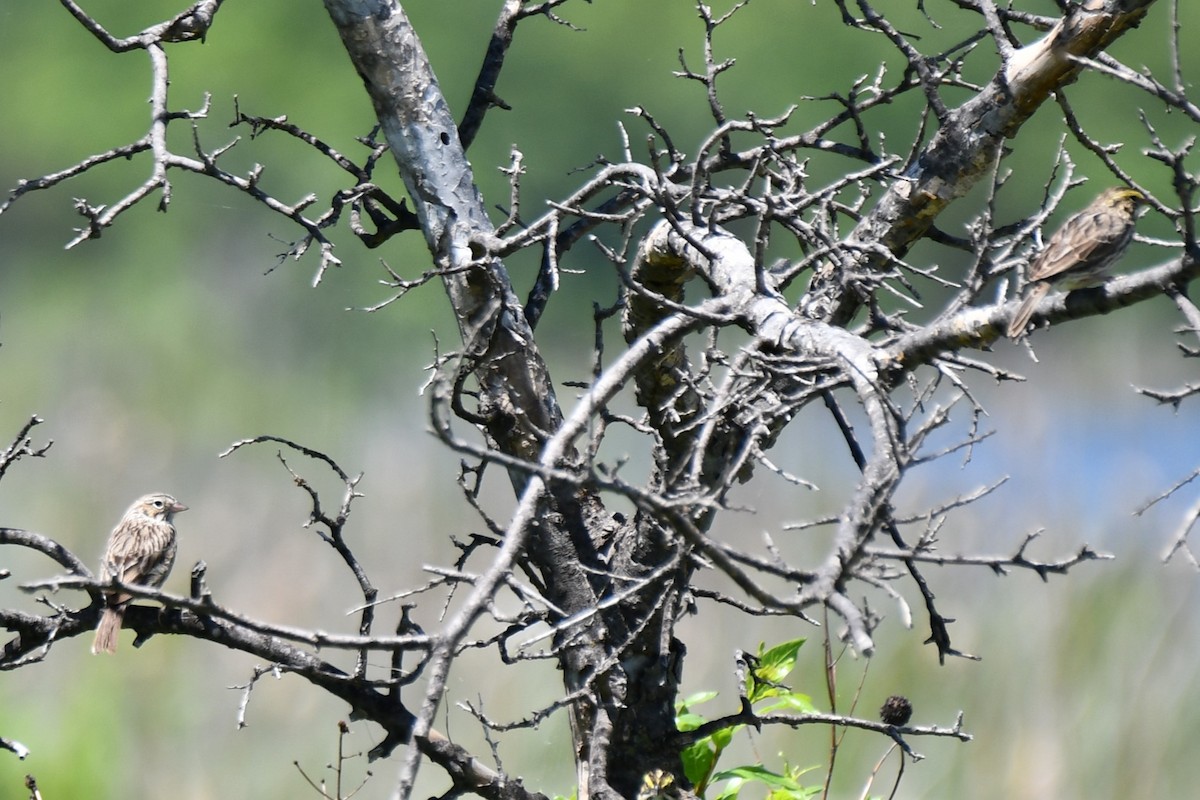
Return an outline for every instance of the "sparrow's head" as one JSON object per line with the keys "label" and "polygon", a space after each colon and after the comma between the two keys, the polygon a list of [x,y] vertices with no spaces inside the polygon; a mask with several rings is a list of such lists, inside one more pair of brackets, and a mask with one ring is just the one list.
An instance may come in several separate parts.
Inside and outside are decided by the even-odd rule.
{"label": "sparrow's head", "polygon": [[180,503],[173,497],[167,494],[156,493],[145,495],[134,502],[126,513],[127,517],[136,514],[142,515],[155,519],[159,519],[170,522],[176,513],[188,510],[187,506]]}
{"label": "sparrow's head", "polygon": [[1125,186],[1120,186],[1106,189],[1095,202],[1103,206],[1121,210],[1122,212],[1132,214],[1146,199],[1143,193],[1136,189]]}

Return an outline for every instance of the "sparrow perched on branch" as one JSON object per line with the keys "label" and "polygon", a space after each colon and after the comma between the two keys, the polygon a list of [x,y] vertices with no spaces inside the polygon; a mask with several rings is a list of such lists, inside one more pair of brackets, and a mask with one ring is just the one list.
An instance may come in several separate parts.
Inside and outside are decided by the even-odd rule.
{"label": "sparrow perched on branch", "polygon": [[[173,566],[176,555],[176,532],[173,523],[174,514],[188,509],[168,494],[150,494],[134,501],[110,535],[100,569],[100,581],[110,581],[116,579],[123,583],[141,585],[157,588],[163,584]],[[126,594],[116,592],[106,594],[106,602],[92,648],[92,653],[115,653],[126,607],[132,598]]]}
{"label": "sparrow perched on branch", "polygon": [[1145,199],[1141,191],[1123,186],[1106,189],[1088,206],[1068,219],[1051,238],[1045,248],[1030,262],[1027,273],[1030,287],[1007,329],[1008,338],[1016,339],[1025,332],[1036,306],[1055,285],[1070,290],[1096,285],[1104,280],[1108,271],[1122,255],[1132,241],[1138,208]]}

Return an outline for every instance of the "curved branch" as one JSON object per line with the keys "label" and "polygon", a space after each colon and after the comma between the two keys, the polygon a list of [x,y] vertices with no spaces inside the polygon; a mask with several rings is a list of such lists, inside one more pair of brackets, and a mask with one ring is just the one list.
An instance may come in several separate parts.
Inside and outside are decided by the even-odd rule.
{"label": "curved branch", "polygon": [[28,548],[44,554],[59,564],[73,575],[89,580],[93,577],[91,571],[76,555],[53,539],[38,533],[21,529],[0,527],[0,545],[14,545]]}

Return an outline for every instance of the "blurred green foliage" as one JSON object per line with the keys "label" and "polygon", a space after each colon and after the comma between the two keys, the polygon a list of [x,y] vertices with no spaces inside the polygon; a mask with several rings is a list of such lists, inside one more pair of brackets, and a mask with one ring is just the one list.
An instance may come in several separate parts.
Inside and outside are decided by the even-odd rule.
{"label": "blurred green foliage", "polygon": [[[355,588],[304,523],[306,504],[269,447],[215,459],[232,441],[264,432],[325,450],[351,472],[366,471],[351,534],[385,594],[419,582],[421,564],[447,562],[447,537],[479,527],[453,489],[458,459],[432,443],[418,390],[438,338],[453,349],[456,329],[436,285],[371,316],[354,310],[387,298],[379,258],[409,277],[429,266],[416,235],[367,253],[343,230],[335,234],[343,264],[312,289],[315,260],[275,261],[297,232],[245,198],[197,177],[178,174],[168,214],[139,206],[100,239],[63,252],[75,224],[72,197],[112,204],[148,175],[143,158],[22,198],[0,221],[0,442],[36,411],[48,421],[34,435],[57,441],[46,460],[19,464],[0,486],[0,524],[40,529],[91,558],[131,497],[152,489],[170,490],[194,509],[181,519],[181,569],[203,557],[220,601],[275,622],[345,629]],[[1046,557],[1091,541],[1121,557],[1044,585],[1028,574],[1003,579],[951,571],[932,573],[963,649],[986,657],[938,668],[918,629],[906,631],[890,605],[866,687],[866,708],[897,691],[914,699],[916,722],[949,725],[962,708],[974,743],[920,742],[927,759],[907,772],[901,797],[1087,797],[1184,796],[1198,777],[1187,749],[1197,731],[1195,574],[1155,563],[1184,500],[1131,520],[1128,511],[1200,463],[1194,412],[1173,416],[1128,392],[1128,384],[1174,385],[1189,378],[1172,351],[1173,312],[1162,302],[1044,334],[1039,365],[1005,350],[995,360],[1030,376],[1028,386],[976,387],[1001,437],[976,449],[969,470],[916,472],[897,505],[917,509],[1014,472],[1007,490],[953,518],[953,549],[1012,552],[1026,529],[1047,524]],[[156,641],[135,652],[127,639],[115,660],[91,659],[81,639],[58,645],[44,665],[0,675],[0,732],[33,748],[24,764],[0,752],[0,797],[16,797],[23,773],[34,772],[46,798],[304,797],[309,790],[290,764],[326,764],[344,708],[290,677],[258,684],[243,731],[234,731],[237,706],[252,663],[187,641]],[[490,206],[508,203],[504,167],[514,144],[525,153],[524,216],[569,193],[595,156],[620,157],[623,124],[635,154],[645,153],[646,129],[624,110],[641,105],[667,127],[682,150],[693,153],[712,126],[700,85],[671,76],[681,61],[699,69],[702,34],[692,3],[681,0],[569,3],[560,13],[581,30],[534,18],[520,26],[498,92],[515,110],[492,112],[470,154]],[[226,4],[207,43],[171,48],[173,108],[212,107],[198,134],[207,149],[242,138],[222,163],[242,171],[265,164],[264,187],[291,202],[312,191],[325,200],[343,183],[337,171],[294,142],[227,128],[236,94],[245,113],[287,117],[356,159],[372,123],[369,104],[319,4],[263,0]],[[144,53],[109,54],[56,3],[9,2],[0,7],[0,187],[56,170],[145,133],[150,70]],[[720,81],[728,115],[777,116],[794,105],[793,130],[825,118],[837,104],[822,98],[901,63],[886,41],[845,30],[833,3],[756,0],[716,35],[717,57],[738,59]],[[1126,143],[1116,158],[1155,191],[1167,189],[1170,176],[1141,154],[1148,141],[1139,109],[1171,145],[1195,131],[1111,80],[1087,74],[1067,94],[1082,119],[1103,141]],[[557,381],[586,379],[592,356],[591,302],[614,302],[618,283],[603,259],[581,246],[540,330]],[[453,107],[463,108],[499,4],[482,0],[420,0],[407,4]],[[1033,118],[1002,165],[1013,174],[998,204],[1005,222],[1037,208],[1064,127],[1050,106]],[[733,697],[731,652],[747,636],[745,620],[708,609],[680,629],[689,642],[687,690]],[[573,777],[562,718],[504,740],[506,766],[542,790],[569,794]],[[823,417],[802,416],[773,454],[785,468],[834,489],[855,477]],[[768,478],[746,487],[742,500],[760,513],[725,520],[716,535],[744,535],[836,510],[837,491],[816,493],[803,508]],[[824,763],[828,733],[814,730],[737,734],[730,764],[781,752],[783,764]],[[887,13],[930,54],[963,41],[977,23],[948,3],[925,3],[938,28],[911,3]],[[1169,57],[1165,3],[1113,49],[1114,56],[1162,72]],[[90,0],[83,5],[119,36],[178,12],[182,3]],[[852,731],[839,757],[834,796],[855,795],[887,742]],[[871,117],[873,141],[888,152],[906,153],[919,128],[916,96]],[[558,696],[551,668],[485,711],[494,718],[515,717]],[[33,605],[13,584],[54,571],[44,560],[4,552],[0,602]],[[479,695],[490,663],[466,659],[456,674],[455,697]],[[948,211],[938,225],[956,234],[982,208],[983,188]],[[954,275],[964,256],[925,244],[911,254]],[[820,154],[809,165],[816,186],[855,166]],[[795,667],[807,688],[822,674],[819,648],[806,648]],[[997,62],[984,47],[968,56],[967,78],[983,82]],[[379,764],[362,797],[389,797],[393,769]],[[341,491],[313,463],[288,461],[335,498]],[[765,620],[752,640],[791,641],[798,632]],[[839,691],[851,696],[864,663],[845,657]],[[487,752],[471,721],[455,715],[455,738]],[[534,278],[532,255],[509,264],[520,293]],[[1069,146],[1082,171],[1105,184],[1093,156]],[[490,484],[483,500],[503,517],[507,489]],[[359,724],[351,737],[366,751],[377,732]],[[1200,9],[1182,3],[1184,31],[1195,31]],[[1168,237],[1164,221],[1148,216],[1138,230]],[[171,144],[186,152],[190,133],[176,123]],[[1160,257],[1135,246],[1130,269]],[[1050,0],[1028,1],[1027,10],[1055,14]],[[1197,54],[1187,53],[1187,78],[1200,72]],[[380,180],[401,192],[390,164]],[[1091,198],[1090,186],[1071,196],[1073,207]],[[785,546],[820,547],[808,537]]]}

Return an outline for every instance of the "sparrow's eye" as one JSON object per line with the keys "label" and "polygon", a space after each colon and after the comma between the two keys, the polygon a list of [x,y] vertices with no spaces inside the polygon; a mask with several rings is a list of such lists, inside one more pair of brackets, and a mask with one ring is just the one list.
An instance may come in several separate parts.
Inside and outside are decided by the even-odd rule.
{"label": "sparrow's eye", "polygon": [[153,501],[154,508],[161,509],[165,506],[161,499],[157,499]]}

